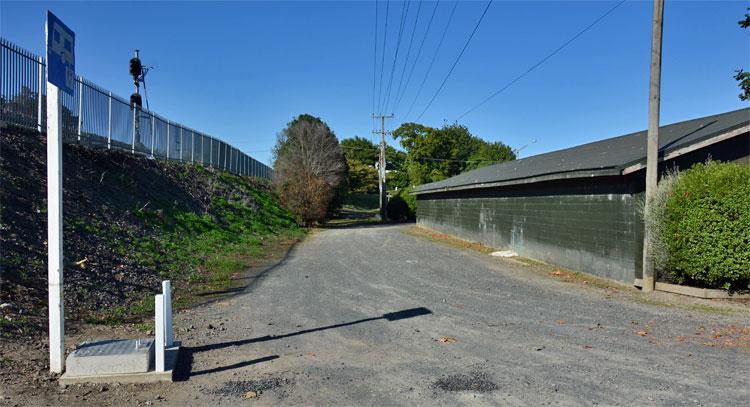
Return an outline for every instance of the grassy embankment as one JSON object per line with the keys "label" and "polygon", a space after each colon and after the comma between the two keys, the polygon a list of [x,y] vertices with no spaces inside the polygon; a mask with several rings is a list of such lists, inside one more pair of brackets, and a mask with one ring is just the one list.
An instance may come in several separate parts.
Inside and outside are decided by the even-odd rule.
{"label": "grassy embankment", "polygon": [[[262,179],[240,176],[195,164],[150,159],[112,150],[94,150],[77,146],[65,146],[63,162],[64,178],[64,267],[66,320],[101,323],[117,323],[150,317],[153,311],[153,295],[161,291],[160,282],[169,278],[173,283],[175,304],[177,308],[240,289],[246,283],[245,272],[251,265],[259,267],[282,254],[306,232],[297,227],[291,214],[281,207],[269,183]],[[0,333],[3,337],[45,332],[47,299],[46,228],[46,154],[45,137],[35,132],[11,127],[0,132],[0,203],[0,303],[6,304],[0,310]]]}

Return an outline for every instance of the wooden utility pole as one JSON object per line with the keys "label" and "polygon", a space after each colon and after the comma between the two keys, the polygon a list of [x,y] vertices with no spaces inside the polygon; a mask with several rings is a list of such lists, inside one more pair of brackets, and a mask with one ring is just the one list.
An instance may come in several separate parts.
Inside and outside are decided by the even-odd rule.
{"label": "wooden utility pole", "polygon": [[379,133],[381,137],[378,169],[379,177],[379,204],[381,220],[386,222],[387,218],[386,208],[387,202],[386,175],[386,149],[385,138],[386,134],[390,134],[390,132],[386,132],[384,123],[387,118],[389,119],[395,116],[392,114],[388,116],[384,115],[377,115],[373,114],[373,118],[380,119],[381,125],[380,131],[374,131],[375,135]]}
{"label": "wooden utility pole", "polygon": [[[648,124],[645,205],[645,213],[649,213],[656,190],[658,179],[658,162],[660,98],[660,89],[661,67],[664,0],[654,0],[650,75]],[[654,291],[655,281],[655,274],[652,250],[649,244],[652,231],[648,223],[644,221],[643,272],[642,291],[647,292]]]}

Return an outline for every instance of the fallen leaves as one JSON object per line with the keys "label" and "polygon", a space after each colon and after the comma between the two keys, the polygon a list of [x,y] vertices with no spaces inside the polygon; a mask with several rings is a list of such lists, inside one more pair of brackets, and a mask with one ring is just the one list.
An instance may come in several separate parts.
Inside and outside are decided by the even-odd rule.
{"label": "fallen leaves", "polygon": [[645,331],[638,331],[636,334],[642,337],[644,337],[648,335],[649,334]]}
{"label": "fallen leaves", "polygon": [[436,340],[437,342],[445,344],[449,344],[456,343],[457,341],[457,339],[453,337],[449,336],[442,336]]}
{"label": "fallen leaves", "polygon": [[555,323],[559,325],[564,325],[568,322],[566,320],[562,320],[563,319],[559,320],[556,320]]}
{"label": "fallen leaves", "polygon": [[256,398],[258,395],[256,391],[249,391],[245,393],[244,396],[245,399],[249,399]]}

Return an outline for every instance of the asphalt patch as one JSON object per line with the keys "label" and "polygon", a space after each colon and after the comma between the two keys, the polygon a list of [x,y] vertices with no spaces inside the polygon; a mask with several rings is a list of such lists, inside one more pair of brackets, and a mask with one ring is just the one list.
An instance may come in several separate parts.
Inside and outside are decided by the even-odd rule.
{"label": "asphalt patch", "polygon": [[264,391],[275,390],[291,383],[289,379],[283,378],[262,378],[264,379],[237,381],[229,381],[225,382],[219,387],[210,391],[210,393],[221,396],[238,397],[243,397],[249,392],[255,392],[260,396]]}
{"label": "asphalt patch", "polygon": [[482,393],[494,391],[498,389],[497,385],[487,373],[481,372],[474,372],[467,374],[459,374],[442,377],[433,383],[433,387],[449,392],[468,391],[478,392]]}

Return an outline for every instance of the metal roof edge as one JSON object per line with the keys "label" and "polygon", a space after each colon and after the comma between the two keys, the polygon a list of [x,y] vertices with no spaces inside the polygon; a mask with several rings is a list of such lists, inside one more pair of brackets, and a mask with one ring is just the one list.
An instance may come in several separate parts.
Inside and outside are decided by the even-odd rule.
{"label": "metal roof edge", "polygon": [[572,171],[565,171],[534,176],[494,182],[478,183],[465,184],[451,187],[440,187],[422,190],[414,190],[409,194],[414,195],[418,195],[470,189],[480,189],[533,183],[567,179],[572,179],[589,178],[607,176],[616,176],[621,175],[621,169],[614,167],[604,167],[606,168],[584,169]]}
{"label": "metal roof edge", "polygon": [[[742,123],[730,129],[726,129],[696,140],[692,143],[688,145],[660,151],[663,155],[659,158],[659,162],[664,162],[668,160],[673,159],[688,153],[744,134],[750,132],[750,124]],[[645,168],[645,157],[617,167],[622,171],[622,176]]]}

